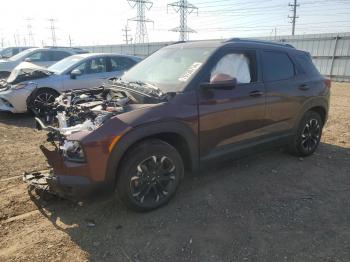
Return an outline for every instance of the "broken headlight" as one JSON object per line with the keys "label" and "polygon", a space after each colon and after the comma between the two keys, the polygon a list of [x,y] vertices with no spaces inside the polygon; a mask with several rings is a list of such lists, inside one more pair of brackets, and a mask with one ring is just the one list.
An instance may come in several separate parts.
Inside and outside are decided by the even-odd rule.
{"label": "broken headlight", "polygon": [[62,151],[63,155],[67,160],[75,162],[85,162],[85,157],[83,149],[79,141],[73,141],[65,140],[63,144],[60,148]]}

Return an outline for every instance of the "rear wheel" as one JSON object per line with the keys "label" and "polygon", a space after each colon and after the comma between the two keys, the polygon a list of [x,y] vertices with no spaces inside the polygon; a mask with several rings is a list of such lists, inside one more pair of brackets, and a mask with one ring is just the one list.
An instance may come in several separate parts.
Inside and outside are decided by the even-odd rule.
{"label": "rear wheel", "polygon": [[290,151],[295,155],[305,157],[303,156],[308,156],[312,154],[317,148],[320,142],[321,137],[322,133],[323,123],[321,116],[317,112],[309,111],[304,116],[301,121],[298,129],[295,135],[293,142],[290,146]]}
{"label": "rear wheel", "polygon": [[167,203],[174,195],[179,184],[180,180],[184,173],[184,168],[182,159],[177,150],[166,142],[157,139],[153,139],[140,143],[131,149],[123,160],[121,169],[118,175],[117,187],[117,191],[122,201],[130,208],[137,211],[147,211],[155,209]]}
{"label": "rear wheel", "polygon": [[40,89],[31,99],[29,103],[29,107],[32,109],[34,109],[37,113],[41,114],[45,113],[48,109],[48,106],[54,102],[55,100],[59,95],[56,91],[46,88],[42,88],[44,89]]}

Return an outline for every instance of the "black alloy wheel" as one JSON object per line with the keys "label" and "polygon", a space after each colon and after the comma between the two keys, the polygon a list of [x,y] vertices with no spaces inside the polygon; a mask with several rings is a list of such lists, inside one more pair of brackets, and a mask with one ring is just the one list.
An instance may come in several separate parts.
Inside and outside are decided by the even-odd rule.
{"label": "black alloy wheel", "polygon": [[295,155],[303,157],[308,156],[314,153],[318,146],[320,142],[322,134],[323,121],[320,115],[316,112],[312,111],[308,111],[304,116],[300,122],[298,129],[290,146],[290,152]]}
{"label": "black alloy wheel", "polygon": [[126,154],[121,163],[121,168],[117,175],[117,192],[123,202],[130,208],[137,211],[148,211],[159,207],[165,204],[174,196],[184,172],[184,168],[182,158],[176,149],[169,144],[161,140],[155,139],[150,139],[133,146]]}
{"label": "black alloy wheel", "polygon": [[135,200],[142,204],[146,201],[147,202],[158,202],[165,198],[169,193],[169,192],[174,191],[174,187],[176,187],[175,180],[175,174],[176,168],[173,162],[166,156],[156,156],[154,155],[142,161],[138,164],[135,171],[135,175],[130,178],[130,187],[131,193]]}
{"label": "black alloy wheel", "polygon": [[301,146],[304,150],[306,152],[313,152],[316,148],[317,147],[320,140],[321,132],[321,126],[317,119],[313,118],[310,118],[306,123],[301,135]]}
{"label": "black alloy wheel", "polygon": [[36,111],[40,114],[45,113],[48,109],[49,105],[55,102],[55,100],[58,96],[58,92],[57,94],[55,91],[48,89],[42,89],[44,90],[39,90],[32,99],[32,100],[30,103],[30,107]]}

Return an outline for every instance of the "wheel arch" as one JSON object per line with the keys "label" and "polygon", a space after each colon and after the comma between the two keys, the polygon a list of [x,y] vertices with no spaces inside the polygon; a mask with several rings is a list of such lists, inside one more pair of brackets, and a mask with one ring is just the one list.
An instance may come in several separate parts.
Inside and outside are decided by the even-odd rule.
{"label": "wheel arch", "polygon": [[198,143],[198,138],[190,128],[184,124],[179,122],[168,121],[166,122],[145,124],[132,129],[122,136],[121,140],[115,145],[109,157],[107,166],[106,177],[109,185],[111,183],[115,184],[118,172],[121,166],[123,159],[129,150],[130,150],[139,143],[149,139],[159,139],[171,145],[178,151],[182,158],[186,169],[193,171],[198,170],[199,166]]}
{"label": "wheel arch", "polygon": [[324,124],[326,123],[328,116],[329,104],[329,100],[326,98],[315,98],[308,101],[303,105],[302,109],[298,115],[295,124],[294,129],[296,130],[298,127],[301,120],[305,114],[309,111],[313,111],[320,114]]}

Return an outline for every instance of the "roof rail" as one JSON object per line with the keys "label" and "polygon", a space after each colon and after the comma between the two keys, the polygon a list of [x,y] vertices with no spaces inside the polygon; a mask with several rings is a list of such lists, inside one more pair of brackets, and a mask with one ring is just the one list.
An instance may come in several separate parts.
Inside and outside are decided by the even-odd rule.
{"label": "roof rail", "polygon": [[43,48],[63,48],[72,49],[81,50],[83,49],[79,47],[75,47],[63,46],[53,46],[45,45],[47,46],[43,46]]}
{"label": "roof rail", "polygon": [[250,39],[232,38],[225,41],[226,42],[240,42],[253,43],[270,44],[268,45],[281,46],[283,47],[296,48],[290,44],[286,43],[277,42],[262,40]]}

